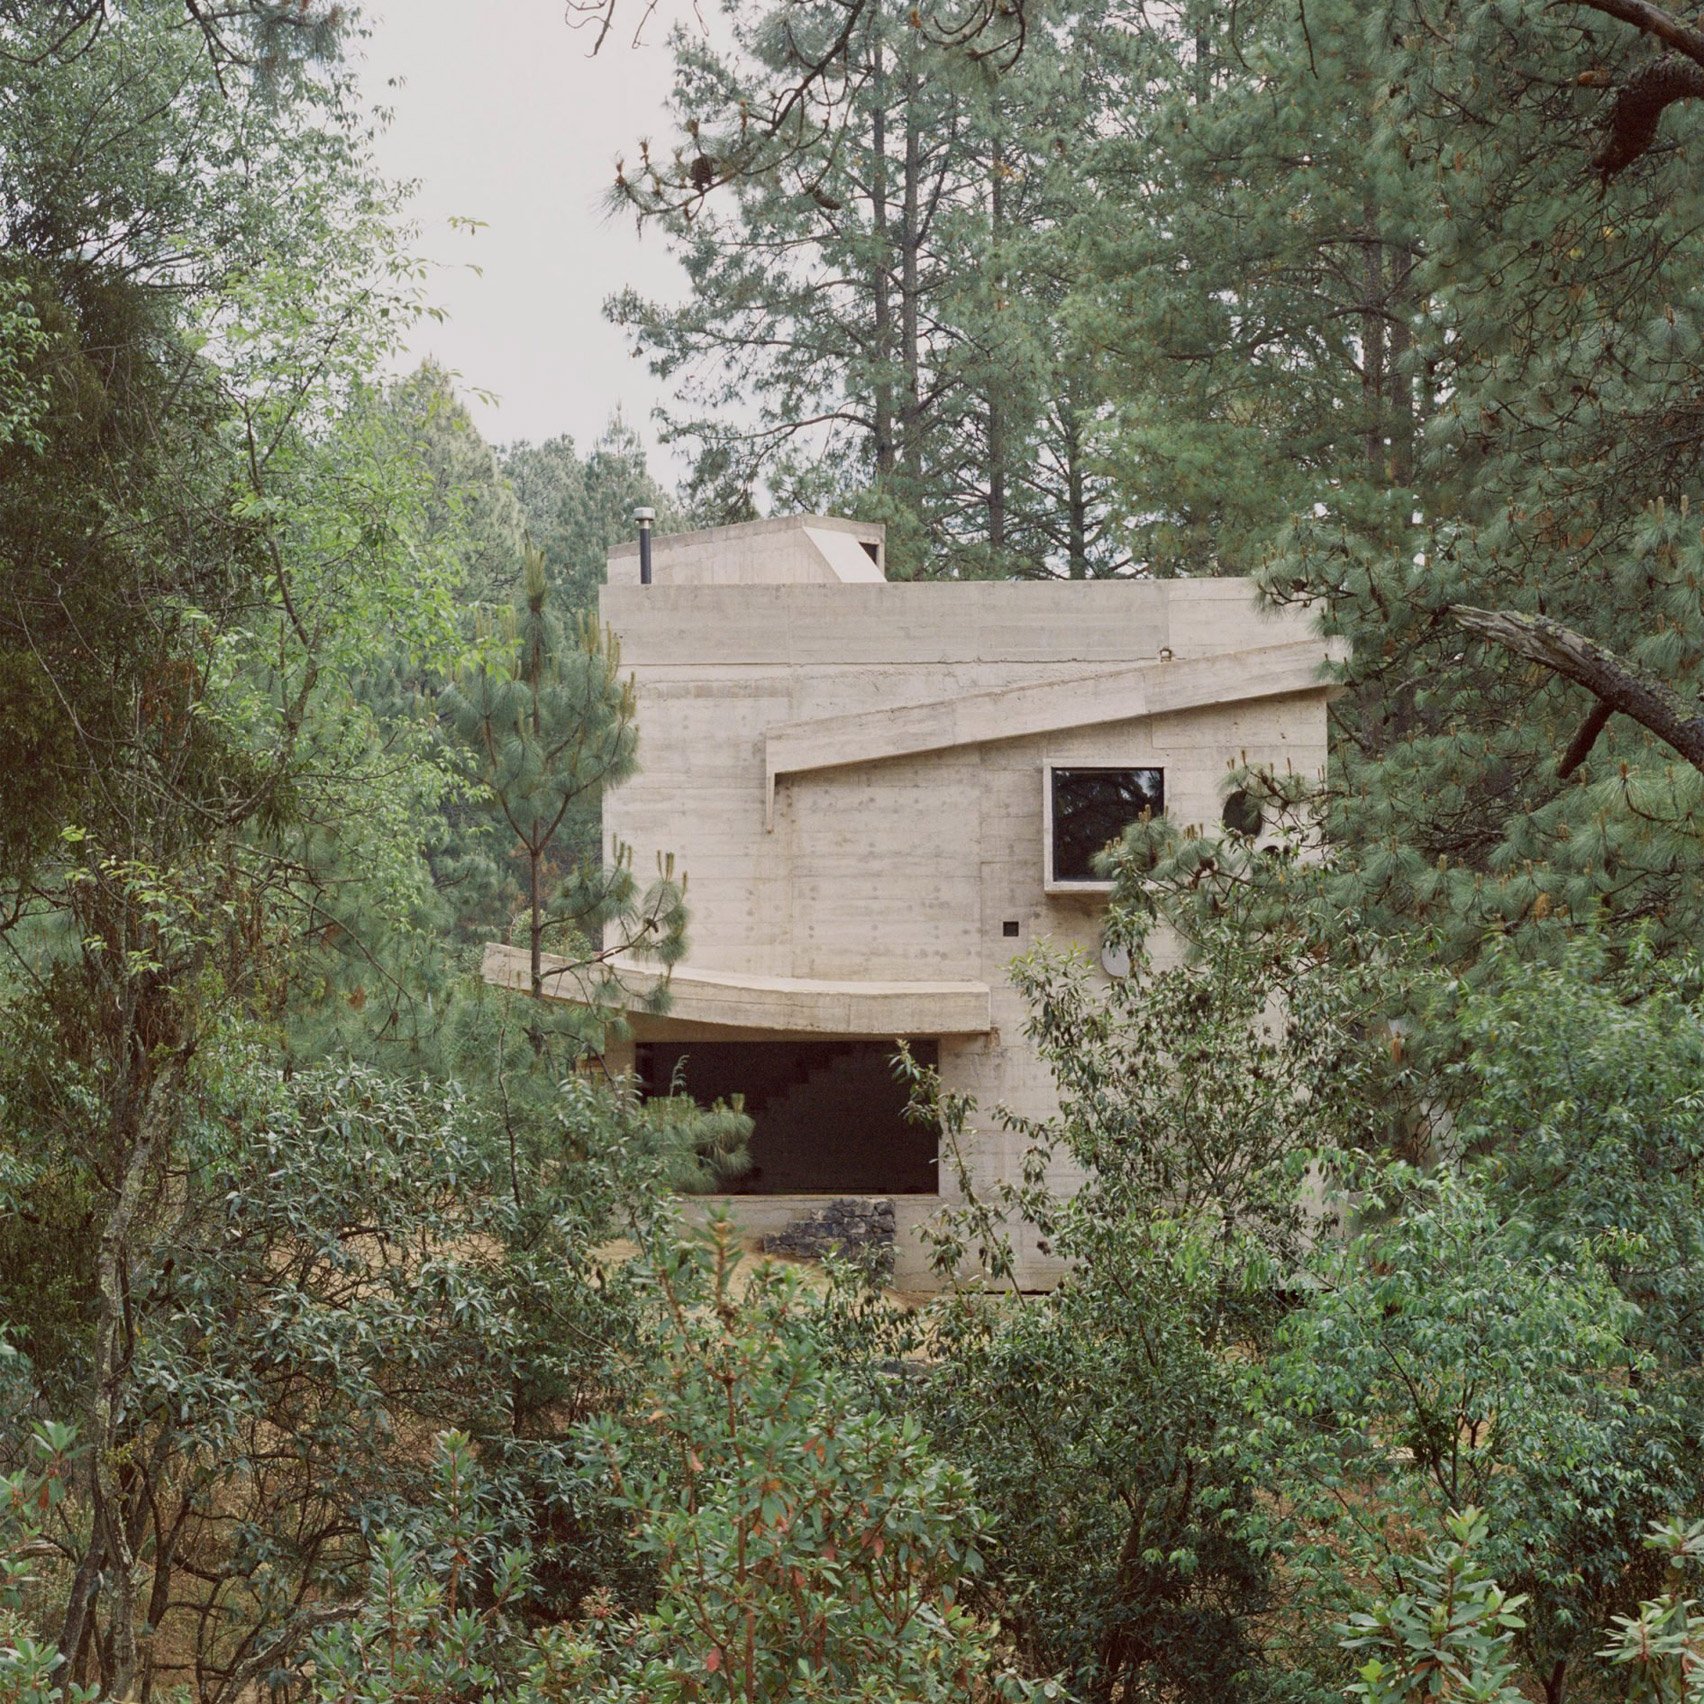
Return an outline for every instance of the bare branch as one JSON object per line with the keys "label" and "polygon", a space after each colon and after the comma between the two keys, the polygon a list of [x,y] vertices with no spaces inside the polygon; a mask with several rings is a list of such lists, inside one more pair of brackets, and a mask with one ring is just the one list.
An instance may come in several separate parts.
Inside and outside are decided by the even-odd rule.
{"label": "bare branch", "polygon": [[[1450,608],[1451,617],[1467,630],[1587,688],[1611,711],[1625,714],[1650,731],[1700,771],[1704,773],[1704,716],[1665,685],[1639,674],[1605,647],[1547,618],[1457,605]],[[1569,748],[1581,745],[1584,728]]]}
{"label": "bare branch", "polygon": [[1685,23],[1649,0],[1574,0],[1578,4],[1631,25],[1704,67],[1704,32]]}

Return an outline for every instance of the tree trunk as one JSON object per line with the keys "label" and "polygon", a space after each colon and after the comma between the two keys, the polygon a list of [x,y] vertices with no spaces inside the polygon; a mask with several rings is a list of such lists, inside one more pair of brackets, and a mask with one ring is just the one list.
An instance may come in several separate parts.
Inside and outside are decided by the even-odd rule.
{"label": "tree trunk", "polygon": [[542,824],[535,819],[531,825],[532,838],[527,847],[529,891],[530,992],[534,1000],[541,999],[543,994],[542,961],[542,913],[541,868],[543,854],[537,843]]}
{"label": "tree trunk", "polygon": [[1067,485],[1067,556],[1069,577],[1074,580],[1087,579],[1091,573],[1088,555],[1088,505],[1082,459],[1082,437],[1076,409],[1068,402],[1061,404],[1062,449],[1065,457]]}
{"label": "tree trunk", "polygon": [[872,101],[871,166],[870,200],[873,236],[870,282],[875,335],[874,464],[877,487],[883,489],[890,487],[896,463],[894,381],[894,330],[889,261],[892,240],[888,188],[885,46],[878,34],[873,46],[871,82]]}
{"label": "tree trunk", "polygon": [[1364,447],[1368,476],[1376,483],[1382,483],[1387,474],[1386,439],[1386,328],[1384,313],[1383,253],[1378,237],[1377,209],[1369,197],[1364,206],[1363,289],[1361,308],[1362,338],[1362,385],[1365,420]]}
{"label": "tree trunk", "polygon": [[105,1560],[98,1531],[93,1534],[74,1575],[57,1641],[61,1657],[61,1674],[56,1678],[79,1685],[89,1685],[90,1677],[87,1660],[98,1599],[99,1580]]}
{"label": "tree trunk", "polygon": [[[90,1548],[101,1550],[110,1587],[109,1654],[102,1679],[105,1692],[123,1698],[133,1691],[138,1661],[136,1604],[139,1568],[134,1542],[138,1474],[130,1459],[122,1398],[133,1354],[129,1293],[134,1260],[133,1239],[148,1191],[157,1177],[167,1149],[179,1091],[192,1049],[186,1045],[168,1056],[142,1094],[140,1115],[115,1198],[99,1237],[96,1273],[97,1307],[92,1396],[85,1433],[90,1441],[89,1481],[94,1522]],[[66,1650],[81,1646],[85,1630],[74,1621],[93,1607],[92,1590],[74,1591],[66,1622]]]}
{"label": "tree trunk", "polygon": [[998,376],[995,369],[999,359],[999,329],[1004,303],[1005,283],[1001,261],[1004,232],[1004,157],[1000,142],[995,139],[991,151],[990,212],[991,251],[996,265],[993,286],[993,345],[988,352],[990,380],[986,399],[988,418],[988,534],[990,550],[997,564],[1007,549],[1007,425]]}
{"label": "tree trunk", "polygon": [[1413,482],[1414,446],[1416,427],[1416,412],[1413,376],[1405,370],[1407,354],[1413,344],[1404,298],[1396,302],[1396,314],[1389,328],[1390,401],[1390,470],[1393,483],[1405,488]]}
{"label": "tree trunk", "polygon": [[922,482],[920,304],[921,190],[922,155],[918,102],[921,86],[914,44],[908,54],[904,86],[904,153],[901,258],[900,336],[904,386],[901,459],[910,489],[907,500],[915,501]]}

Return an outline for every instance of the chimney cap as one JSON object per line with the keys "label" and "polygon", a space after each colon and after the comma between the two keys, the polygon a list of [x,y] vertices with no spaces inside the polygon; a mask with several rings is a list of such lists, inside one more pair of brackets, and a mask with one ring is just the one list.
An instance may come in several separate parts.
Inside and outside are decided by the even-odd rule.
{"label": "chimney cap", "polygon": [[636,508],[633,512],[633,519],[642,524],[647,524],[653,522],[657,516],[654,508],[641,506]]}

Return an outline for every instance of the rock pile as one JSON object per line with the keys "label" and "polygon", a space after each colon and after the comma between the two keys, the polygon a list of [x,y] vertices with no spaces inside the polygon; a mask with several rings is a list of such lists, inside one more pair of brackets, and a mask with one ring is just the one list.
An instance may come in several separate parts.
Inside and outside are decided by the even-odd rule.
{"label": "rock pile", "polygon": [[793,1221],[784,1229],[763,1239],[764,1252],[820,1260],[832,1254],[865,1262],[885,1277],[892,1274],[896,1221],[892,1199],[835,1198],[817,1210]]}

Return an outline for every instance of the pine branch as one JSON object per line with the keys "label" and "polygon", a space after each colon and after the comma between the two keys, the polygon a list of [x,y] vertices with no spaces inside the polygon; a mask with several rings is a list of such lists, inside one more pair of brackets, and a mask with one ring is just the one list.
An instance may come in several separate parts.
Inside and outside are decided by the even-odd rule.
{"label": "pine branch", "polygon": [[[1610,712],[1619,712],[1639,723],[1704,773],[1704,717],[1666,686],[1638,673],[1607,648],[1545,617],[1532,617],[1509,611],[1491,611],[1457,605],[1448,612],[1465,629],[1589,689]],[[1586,742],[1584,727],[1571,744],[1565,762]]]}

